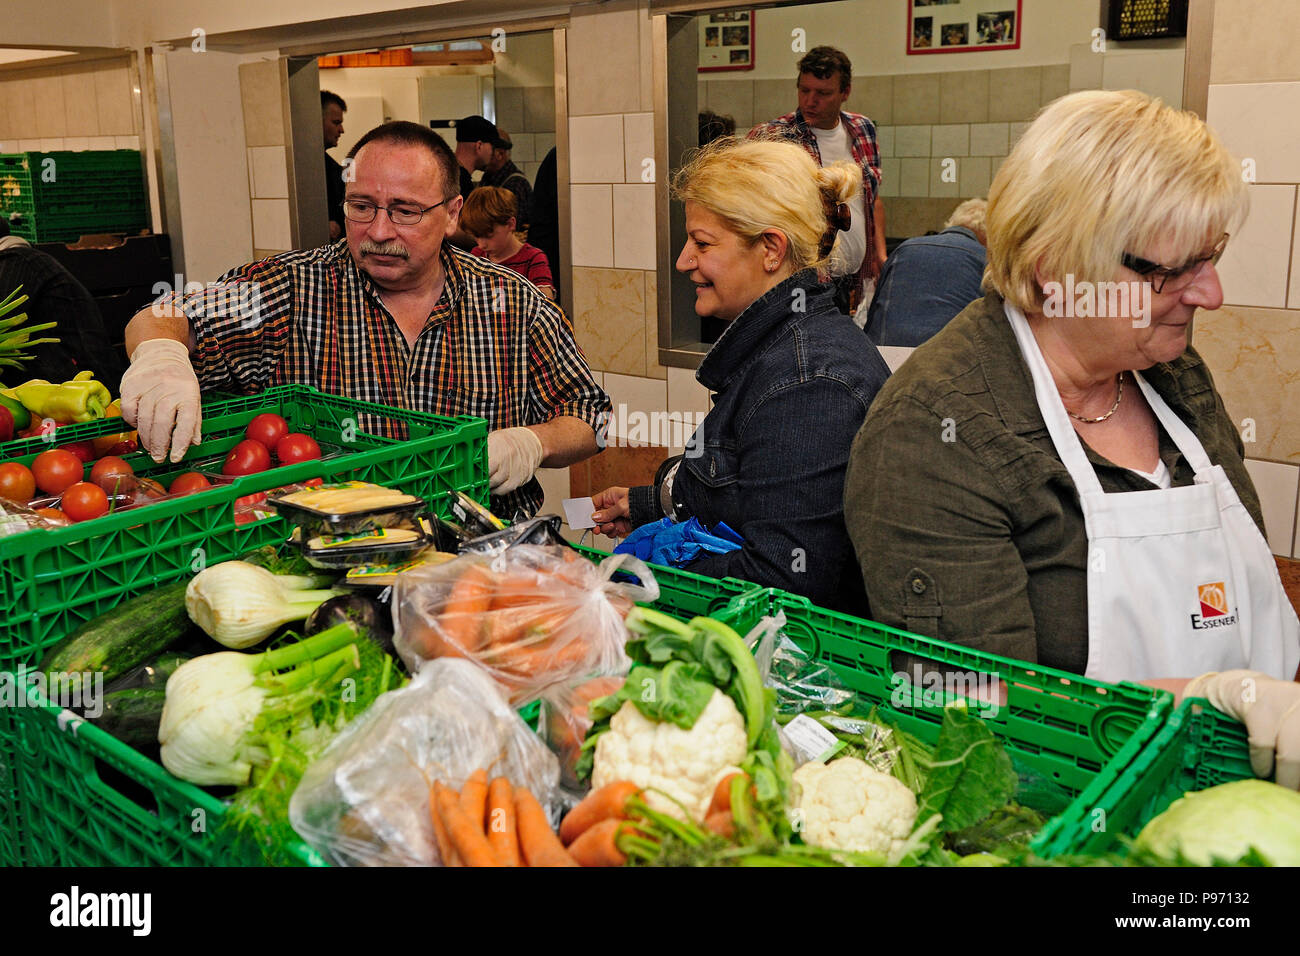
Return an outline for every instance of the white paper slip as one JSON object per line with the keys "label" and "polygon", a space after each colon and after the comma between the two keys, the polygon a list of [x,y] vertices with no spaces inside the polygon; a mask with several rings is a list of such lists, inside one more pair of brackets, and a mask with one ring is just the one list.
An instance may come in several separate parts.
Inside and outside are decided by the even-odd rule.
{"label": "white paper slip", "polygon": [[832,733],[815,720],[802,714],[793,719],[781,729],[781,734],[788,745],[797,766],[812,761],[826,761],[844,746],[842,742]]}
{"label": "white paper slip", "polygon": [[590,497],[563,499],[562,504],[566,517],[566,522],[570,528],[577,530],[592,528],[596,527],[596,522],[592,520],[591,515],[596,510]]}

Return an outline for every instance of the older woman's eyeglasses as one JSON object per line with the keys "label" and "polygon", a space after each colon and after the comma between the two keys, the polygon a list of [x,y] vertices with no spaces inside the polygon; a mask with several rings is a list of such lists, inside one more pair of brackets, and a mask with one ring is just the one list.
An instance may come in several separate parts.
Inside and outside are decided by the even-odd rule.
{"label": "older woman's eyeglasses", "polygon": [[415,225],[421,221],[424,214],[445,204],[450,199],[445,199],[441,202],[425,208],[410,204],[395,204],[385,207],[367,201],[357,200],[347,200],[343,202],[343,211],[348,220],[358,223],[369,223],[374,221],[380,209],[384,210],[393,224],[400,225]]}
{"label": "older woman's eyeglasses", "polygon": [[1225,233],[1208,255],[1196,258],[1177,268],[1170,268],[1149,260],[1126,253],[1121,256],[1121,264],[1142,276],[1148,277],[1156,294],[1179,291],[1188,286],[1193,282],[1206,263],[1217,264],[1224,252],[1230,234]]}

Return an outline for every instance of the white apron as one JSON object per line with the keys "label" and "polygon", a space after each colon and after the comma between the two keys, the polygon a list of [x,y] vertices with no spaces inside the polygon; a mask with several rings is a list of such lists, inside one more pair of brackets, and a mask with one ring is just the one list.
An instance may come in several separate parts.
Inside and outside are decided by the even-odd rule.
{"label": "white apron", "polygon": [[1007,303],[1005,310],[1033,378],[1037,402],[1050,436],[1078,491],[1089,547],[1087,578],[1088,636],[1087,677],[1109,682],[1197,676],[1205,672],[1247,667],[1290,681],[1300,663],[1300,622],[1284,590],[1270,548],[1221,467],[1212,464],[1199,441],[1140,374],[1133,373],[1153,413],[1195,472],[1194,485],[1125,493],[1105,493],[1073,427],[1037,343],[1022,312]]}

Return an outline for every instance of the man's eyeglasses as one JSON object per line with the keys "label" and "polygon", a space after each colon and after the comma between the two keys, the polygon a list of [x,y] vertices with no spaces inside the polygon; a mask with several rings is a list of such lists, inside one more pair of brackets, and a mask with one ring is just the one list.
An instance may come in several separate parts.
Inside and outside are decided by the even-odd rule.
{"label": "man's eyeglasses", "polygon": [[1126,253],[1121,256],[1121,264],[1142,276],[1150,278],[1154,293],[1181,291],[1192,283],[1206,263],[1217,264],[1224,252],[1230,234],[1224,233],[1209,255],[1196,258],[1180,267],[1172,268]]}
{"label": "man's eyeglasses", "polygon": [[428,207],[422,207],[406,204],[396,204],[384,207],[371,202],[359,200],[347,200],[343,202],[343,211],[348,220],[358,223],[369,223],[374,221],[380,208],[386,212],[391,222],[397,225],[415,225],[421,221],[424,214],[445,204],[451,199],[444,199],[443,201]]}

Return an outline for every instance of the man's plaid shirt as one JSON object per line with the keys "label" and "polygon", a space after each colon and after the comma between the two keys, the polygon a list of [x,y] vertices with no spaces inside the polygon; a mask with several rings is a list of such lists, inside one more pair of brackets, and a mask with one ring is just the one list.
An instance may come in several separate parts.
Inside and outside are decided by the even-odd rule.
{"label": "man's plaid shirt", "polygon": [[[192,360],[202,388],[251,394],[273,385],[308,384],[326,392],[396,407],[446,415],[471,415],[487,419],[489,429],[538,424],[562,415],[580,418],[599,430],[612,407],[606,393],[598,386],[560,308],[512,270],[444,244],[441,253],[447,284],[413,348],[382,304],[382,290],[355,265],[344,238],[331,245],[279,255],[233,269],[207,289],[184,296],[181,303],[198,343]],[[544,495],[535,478],[517,490],[492,500],[493,511],[506,518],[537,512]],[[393,438],[405,438],[401,423],[377,420],[358,424],[366,430]]]}
{"label": "man's plaid shirt", "polygon": [[[850,150],[854,160],[862,168],[866,252],[858,277],[859,284],[866,279],[876,277],[881,269],[877,257],[875,241],[874,206],[882,176],[881,164],[874,123],[864,115],[841,111],[840,119],[849,135]],[[760,123],[749,132],[748,139],[785,138],[797,143],[805,149],[819,166],[823,165],[817,138],[798,109],[768,122]]]}

